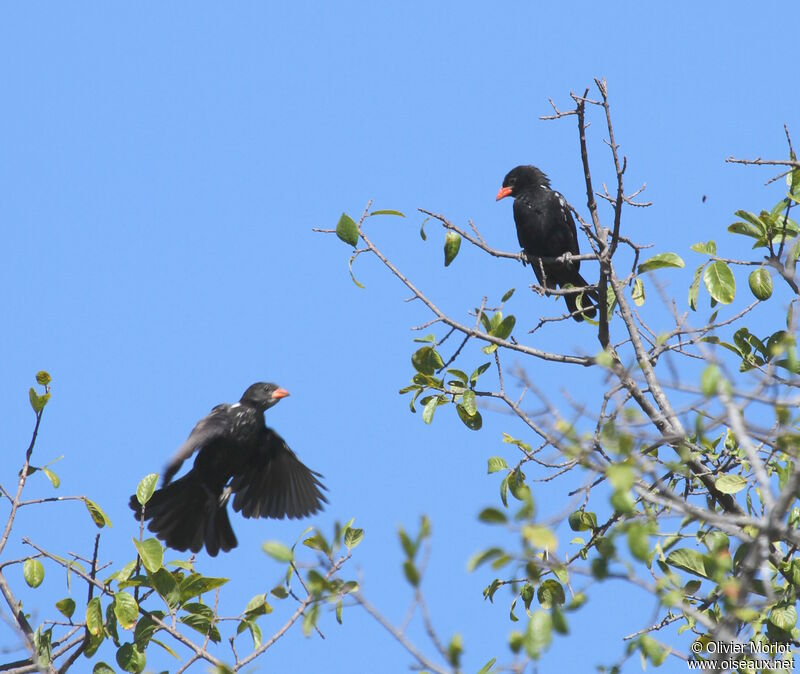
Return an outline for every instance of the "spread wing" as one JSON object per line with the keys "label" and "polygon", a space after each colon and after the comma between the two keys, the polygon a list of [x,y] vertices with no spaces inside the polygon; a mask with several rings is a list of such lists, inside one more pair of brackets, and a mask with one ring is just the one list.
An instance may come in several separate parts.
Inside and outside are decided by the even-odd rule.
{"label": "spread wing", "polygon": [[250,469],[234,477],[230,488],[234,492],[233,509],[248,518],[302,518],[321,510],[327,500],[322,492],[325,488],[318,478],[323,476],[304,465],[276,432],[267,427],[265,436]]}
{"label": "spread wing", "polygon": [[190,457],[193,453],[212,441],[230,435],[232,427],[232,420],[230,412],[232,407],[229,403],[215,406],[210,413],[197,423],[187,439],[175,453],[165,469],[163,477],[163,485],[168,485],[182,465],[183,461]]}

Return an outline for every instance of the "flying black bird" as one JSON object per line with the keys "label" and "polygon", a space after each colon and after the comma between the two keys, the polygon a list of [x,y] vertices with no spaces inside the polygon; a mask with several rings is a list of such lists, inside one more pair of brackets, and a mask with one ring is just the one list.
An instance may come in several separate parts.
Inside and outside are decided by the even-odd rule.
{"label": "flying black bird", "polygon": [[[497,195],[497,201],[511,195],[514,199],[513,212],[519,243],[532,266],[539,284],[548,290],[570,284],[577,289],[590,285],[579,273],[580,260],[560,262],[543,262],[540,257],[558,257],[567,253],[579,255],[579,247],[575,222],[563,196],[550,188],[549,178],[535,166],[518,166],[507,174]],[[573,293],[564,295],[569,311],[576,321],[595,317],[596,309],[587,296],[597,301],[599,297],[594,290],[586,289],[578,301],[579,294]]]}
{"label": "flying black bird", "polygon": [[[304,465],[276,432],[266,426],[263,413],[290,393],[272,383],[255,383],[246,390],[237,404],[219,404],[198,423],[170,461],[163,474],[163,483],[144,507],[144,519],[149,520],[148,529],[174,550],[198,552],[204,545],[211,556],[236,547],[237,541],[228,518],[227,502],[233,493],[233,509],[248,518],[302,518],[321,510],[326,499],[321,490],[325,488],[319,480],[322,476]],[[172,481],[184,461],[197,451],[192,469],[178,480]],[[129,501],[138,518],[142,517],[142,507],[134,494]]]}

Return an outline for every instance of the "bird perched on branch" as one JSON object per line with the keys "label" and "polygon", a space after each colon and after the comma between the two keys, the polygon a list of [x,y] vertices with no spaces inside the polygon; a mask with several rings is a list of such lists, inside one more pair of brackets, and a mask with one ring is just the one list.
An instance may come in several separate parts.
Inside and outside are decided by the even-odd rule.
{"label": "bird perched on branch", "polygon": [[[147,528],[174,550],[198,552],[204,546],[212,557],[236,547],[237,541],[228,518],[227,502],[233,494],[233,509],[248,518],[303,518],[319,511],[327,501],[322,491],[321,475],[305,466],[277,433],[265,424],[263,413],[290,393],[271,383],[255,383],[246,390],[237,404],[219,404],[195,426],[188,438],[173,456],[163,474],[163,483],[143,508],[134,494],[129,502],[138,517],[150,522]],[[177,480],[172,481],[184,461],[197,451],[192,469]]]}
{"label": "bird perched on branch", "polygon": [[596,316],[596,307],[586,296],[597,302],[598,296],[595,290],[588,288],[589,284],[579,273],[580,260],[544,261],[540,258],[556,258],[565,254],[578,255],[579,249],[576,225],[566,201],[562,195],[551,189],[549,180],[543,172],[534,166],[518,166],[507,174],[496,197],[498,201],[509,196],[514,198],[513,211],[519,243],[532,266],[539,284],[548,290],[571,286],[577,289],[584,289],[582,293],[567,293],[564,297],[572,317],[577,321]]}

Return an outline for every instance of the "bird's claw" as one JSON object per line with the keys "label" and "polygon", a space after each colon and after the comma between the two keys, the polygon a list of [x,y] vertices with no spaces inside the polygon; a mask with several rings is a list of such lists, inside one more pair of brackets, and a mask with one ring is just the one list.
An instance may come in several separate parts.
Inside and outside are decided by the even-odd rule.
{"label": "bird's claw", "polygon": [[525,250],[521,248],[519,255],[521,263],[522,261],[523,266],[527,266],[528,265],[530,261]]}
{"label": "bird's claw", "polygon": [[530,287],[532,290],[540,296],[546,296],[547,294],[547,290],[545,287],[535,284],[531,284]]}

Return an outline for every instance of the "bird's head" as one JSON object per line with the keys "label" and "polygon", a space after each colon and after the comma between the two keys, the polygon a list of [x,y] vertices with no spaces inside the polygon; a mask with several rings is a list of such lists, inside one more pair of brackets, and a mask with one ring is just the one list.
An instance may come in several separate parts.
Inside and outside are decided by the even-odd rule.
{"label": "bird's head", "polygon": [[252,385],[245,391],[241,398],[240,402],[256,408],[263,411],[273,406],[281,399],[290,395],[288,391],[275,384],[259,382]]}
{"label": "bird's head", "polygon": [[527,190],[542,187],[549,187],[549,180],[545,174],[535,166],[528,165],[516,166],[505,177],[501,188],[497,194],[496,200],[500,200],[508,196],[514,197]]}

